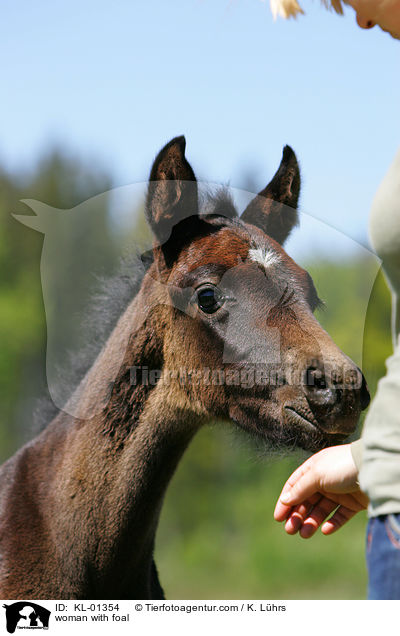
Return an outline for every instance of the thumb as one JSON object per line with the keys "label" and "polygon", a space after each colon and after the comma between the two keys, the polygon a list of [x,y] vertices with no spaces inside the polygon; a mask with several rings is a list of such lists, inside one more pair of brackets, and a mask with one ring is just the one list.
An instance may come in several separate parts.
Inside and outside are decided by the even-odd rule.
{"label": "thumb", "polygon": [[286,483],[281,493],[280,500],[284,505],[292,506],[302,502],[317,492],[319,489],[318,481],[315,473],[312,469],[310,465],[303,465],[293,473]]}

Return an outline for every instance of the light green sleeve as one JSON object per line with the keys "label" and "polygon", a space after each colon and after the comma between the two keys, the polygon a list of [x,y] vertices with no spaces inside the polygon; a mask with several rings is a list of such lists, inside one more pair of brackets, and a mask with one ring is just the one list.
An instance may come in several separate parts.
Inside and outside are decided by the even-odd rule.
{"label": "light green sleeve", "polygon": [[360,439],[351,443],[350,448],[354,462],[358,471],[359,473],[361,468],[362,463],[363,451],[363,447],[364,443],[362,439]]}
{"label": "light green sleeve", "polygon": [[400,150],[399,150],[380,186],[373,200],[369,222],[369,233],[372,246],[382,261],[383,270],[392,294],[392,327],[393,345],[395,349],[400,331]]}
{"label": "light green sleeve", "polygon": [[[373,516],[400,512],[400,342],[399,338],[400,320],[400,150],[376,194],[372,207],[370,221],[370,238],[375,251],[382,260],[383,269],[392,293],[392,328],[394,347],[394,354],[386,361],[387,373],[379,382],[377,391],[366,418],[362,438],[362,461],[359,479],[361,488],[370,498],[369,514]],[[352,452],[356,462],[360,460],[360,452]]]}
{"label": "light green sleeve", "polygon": [[369,512],[371,516],[400,512],[400,343],[394,353],[387,361],[387,374],[379,382],[377,391],[366,418],[362,438],[363,444],[361,469],[359,473],[359,481],[361,489],[369,496],[370,502]]}

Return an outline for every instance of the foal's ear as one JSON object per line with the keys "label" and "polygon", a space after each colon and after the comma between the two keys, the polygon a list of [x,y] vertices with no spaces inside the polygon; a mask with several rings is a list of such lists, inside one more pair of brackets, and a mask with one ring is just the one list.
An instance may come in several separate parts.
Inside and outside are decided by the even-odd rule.
{"label": "foal's ear", "polygon": [[283,150],[282,160],[276,173],[271,181],[250,203],[241,216],[241,220],[259,227],[268,235],[280,243],[283,244],[293,228],[298,222],[297,206],[300,192],[300,169],[294,152],[287,144]]}
{"label": "foal's ear", "polygon": [[174,226],[185,218],[198,214],[198,195],[196,178],[192,169],[185,156],[186,141],[184,135],[173,139],[161,149],[154,162],[150,174],[146,205],[146,215],[150,226],[159,242],[163,243],[170,235]]}

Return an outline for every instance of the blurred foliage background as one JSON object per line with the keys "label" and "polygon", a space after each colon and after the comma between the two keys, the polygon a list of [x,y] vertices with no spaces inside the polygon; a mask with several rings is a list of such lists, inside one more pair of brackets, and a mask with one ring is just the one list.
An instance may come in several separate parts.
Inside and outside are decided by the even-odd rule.
{"label": "blurred foliage background", "polygon": [[[199,434],[187,452],[170,486],[161,519],[156,550],[156,560],[167,598],[361,599],[365,598],[366,576],[364,561],[364,536],[366,515],[360,514],[342,530],[332,537],[315,536],[310,542],[285,535],[283,528],[272,519],[276,499],[286,478],[305,456],[301,454],[287,457],[273,455],[260,456],[247,439],[226,426],[217,423]],[[46,395],[45,359],[46,327],[40,280],[40,258],[44,235],[28,229],[14,220],[10,213],[30,213],[20,200],[26,197],[37,199],[59,208],[69,208],[111,187],[111,179],[102,169],[56,149],[44,156],[29,174],[10,174],[0,169],[0,454],[3,461],[35,433],[32,415],[38,395]],[[352,358],[353,336],[369,265],[360,259],[341,263],[329,262],[310,263],[310,272],[315,275],[319,294],[336,298],[335,306],[329,315],[319,312],[318,318],[343,350]],[[373,395],[378,380],[385,372],[384,360],[391,352],[390,323],[390,297],[383,277],[379,273],[371,294],[364,335],[363,369]],[[94,245],[103,245],[101,260],[112,259],[114,247],[113,231],[107,206],[99,209],[98,238]],[[60,237],[59,261],[69,267],[71,253],[77,253],[77,233],[72,225],[69,235]],[[68,302],[56,304],[57,318],[68,330]],[[58,289],[54,284],[54,295],[68,300],[69,288]],[[72,268],[67,279],[72,287],[80,270]],[[98,253],[84,255],[89,260],[99,257]],[[135,231],[142,231],[143,221],[139,221]],[[78,250],[87,250],[82,243]]]}

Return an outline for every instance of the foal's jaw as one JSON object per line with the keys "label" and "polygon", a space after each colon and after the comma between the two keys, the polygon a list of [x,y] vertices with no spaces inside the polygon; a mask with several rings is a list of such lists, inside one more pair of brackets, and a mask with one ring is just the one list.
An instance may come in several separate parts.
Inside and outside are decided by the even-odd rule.
{"label": "foal's jaw", "polygon": [[325,427],[324,422],[316,418],[301,389],[293,390],[284,386],[280,389],[269,391],[266,386],[265,397],[255,397],[252,393],[245,399],[242,394],[230,407],[229,416],[232,422],[245,431],[265,442],[273,448],[288,447],[298,447],[314,452],[330,445],[337,444],[345,440],[355,430],[361,410],[356,404],[340,417],[336,419],[334,428]]}

